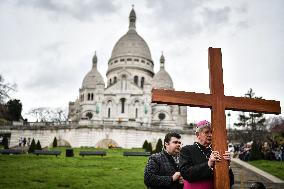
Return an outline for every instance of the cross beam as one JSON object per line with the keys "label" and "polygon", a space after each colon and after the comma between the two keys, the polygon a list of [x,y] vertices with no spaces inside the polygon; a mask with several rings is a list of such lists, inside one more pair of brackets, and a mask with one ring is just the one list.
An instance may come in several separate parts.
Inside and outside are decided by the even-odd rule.
{"label": "cross beam", "polygon": [[[212,103],[211,103],[213,99],[211,94],[188,92],[180,91],[166,90],[152,89],[152,99],[155,99],[155,103],[162,104],[175,105],[186,106],[206,108],[212,108]],[[227,96],[223,96],[223,102],[226,110],[242,111],[249,112],[256,112],[267,113],[280,114],[280,103],[279,101],[260,99],[249,98],[241,97]],[[266,111],[269,109],[271,111]]]}
{"label": "cross beam", "polygon": [[[152,102],[154,103],[174,105],[189,106],[205,108],[211,108],[212,136],[212,149],[219,151],[222,155],[227,149],[227,138],[226,127],[225,110],[247,111],[252,112],[258,112],[280,114],[281,112],[280,102],[272,100],[256,99],[240,97],[224,96],[223,74],[222,65],[222,56],[220,48],[214,48],[210,47],[209,52],[208,61],[210,81],[210,94],[168,90],[164,90],[152,89]],[[214,189],[230,189],[228,163],[224,160],[215,164],[214,175]]]}

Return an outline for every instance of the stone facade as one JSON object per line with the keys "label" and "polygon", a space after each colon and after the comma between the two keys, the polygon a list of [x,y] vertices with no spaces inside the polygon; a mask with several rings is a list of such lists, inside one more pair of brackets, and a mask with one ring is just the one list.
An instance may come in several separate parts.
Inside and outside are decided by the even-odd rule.
{"label": "stone facade", "polygon": [[[91,147],[106,148],[110,146],[113,146],[125,148],[141,148],[145,140],[152,143],[154,148],[159,138],[164,139],[165,134],[170,131],[167,129],[152,128],[142,127],[134,127],[110,126],[106,127],[102,125],[97,126],[91,125],[81,125],[73,124],[75,125],[45,126],[40,126],[39,123],[35,123],[38,125],[22,127],[24,126],[15,126],[1,127],[0,132],[3,133],[7,133],[11,134],[10,142],[9,146],[14,147],[18,146],[19,139],[22,138],[39,140],[42,147],[51,147],[54,139],[56,136],[59,146],[84,147]],[[192,144],[194,141],[194,135],[192,129],[191,131],[187,130],[188,131],[180,131],[182,138],[183,144]]]}
{"label": "stone facade", "polygon": [[121,125],[139,127],[153,127],[173,129],[185,129],[187,122],[187,107],[172,105],[159,105],[151,103],[151,91],[153,88],[174,90],[173,82],[169,74],[165,69],[165,59],[162,54],[160,61],[160,71],[155,74],[153,69],[154,65],[151,55],[150,49],[144,39],[136,32],[136,14],[133,8],[129,16],[129,28],[126,34],[121,37],[114,46],[111,56],[108,62],[108,69],[106,75],[107,81],[106,86],[103,78],[97,68],[98,59],[95,53],[92,62],[92,69],[88,72],[83,81],[82,86],[79,90],[79,98],[74,102],[69,102],[69,121],[79,121],[80,124],[87,124],[91,122],[95,125],[101,124],[106,125],[117,126]]}

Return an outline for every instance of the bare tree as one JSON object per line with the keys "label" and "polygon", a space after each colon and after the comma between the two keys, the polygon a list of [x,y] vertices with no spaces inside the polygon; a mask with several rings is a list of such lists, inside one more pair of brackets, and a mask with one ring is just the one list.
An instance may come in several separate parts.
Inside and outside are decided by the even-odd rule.
{"label": "bare tree", "polygon": [[51,109],[51,115],[52,113],[51,117],[51,121],[58,122],[66,121],[67,119],[67,110],[62,108],[54,108],[56,109]]}
{"label": "bare tree", "polygon": [[49,121],[49,112],[48,108],[44,107],[39,107],[37,108],[33,108],[27,113],[30,115],[34,117],[37,121],[41,121],[46,122],[44,121]]}
{"label": "bare tree", "polygon": [[281,116],[272,116],[267,119],[267,124],[269,127],[270,131],[269,144],[270,144],[272,148],[276,147],[280,144],[281,144],[284,138],[284,118]]}
{"label": "bare tree", "polygon": [[9,92],[14,91],[16,91],[16,85],[14,84],[6,83],[3,77],[2,76],[1,74],[0,77],[0,104],[4,103],[5,99],[10,98],[9,93]]}
{"label": "bare tree", "polygon": [[269,127],[271,129],[279,125],[284,124],[284,118],[281,116],[271,116],[273,117],[269,117],[267,120],[267,124]]}
{"label": "bare tree", "polygon": [[40,107],[38,108],[34,108],[29,111],[28,114],[34,117],[37,121],[50,122],[57,122],[66,121],[67,119],[67,110],[63,108],[52,108],[44,107]]}
{"label": "bare tree", "polygon": [[[262,141],[266,139],[268,134],[267,126],[266,124],[266,120],[263,113],[247,112],[240,112],[237,123],[234,123],[235,126],[242,128],[242,129],[238,131],[236,129],[235,135],[243,142],[247,142],[252,140],[255,141]],[[253,98],[260,99],[263,97],[256,97],[255,94],[252,89],[248,89],[250,90],[245,94],[245,97],[249,98]]]}

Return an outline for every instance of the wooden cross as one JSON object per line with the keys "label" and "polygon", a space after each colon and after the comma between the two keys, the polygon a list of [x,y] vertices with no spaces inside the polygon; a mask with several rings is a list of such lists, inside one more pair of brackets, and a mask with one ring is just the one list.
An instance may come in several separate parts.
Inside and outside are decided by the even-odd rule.
{"label": "wooden cross", "polygon": [[[255,99],[242,97],[226,96],[224,94],[222,59],[221,48],[215,48],[209,47],[209,53],[208,58],[210,82],[210,94],[168,90],[164,90],[152,89],[152,102],[154,103],[174,105],[189,106],[207,108],[211,108],[212,136],[212,149],[219,151],[221,155],[228,149],[227,144],[227,136],[226,127],[225,110],[247,111],[252,112],[258,112],[280,114],[281,112],[280,102],[278,101],[259,99]],[[215,164],[214,173],[214,189],[230,189],[228,163],[225,159],[220,162]]]}

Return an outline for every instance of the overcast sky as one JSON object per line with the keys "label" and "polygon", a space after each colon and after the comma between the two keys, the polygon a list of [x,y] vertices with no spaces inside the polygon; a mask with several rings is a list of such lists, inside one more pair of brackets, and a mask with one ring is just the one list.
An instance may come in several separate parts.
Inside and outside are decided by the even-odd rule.
{"label": "overcast sky", "polygon": [[[17,92],[10,95],[22,101],[24,114],[34,107],[67,107],[69,101],[74,101],[77,97],[84,77],[91,68],[92,64],[91,59],[96,50],[98,58],[98,69],[106,80],[107,63],[113,48],[118,39],[128,31],[128,17],[133,3],[137,18],[136,27],[138,32],[146,41],[150,48],[155,66],[155,72],[159,71],[159,60],[162,50],[166,60],[165,67],[173,79],[175,89],[192,92],[209,93],[208,52],[208,47],[222,48],[223,66],[225,95],[234,96],[243,96],[251,87],[257,95],[267,99],[281,101],[282,109],[284,105],[284,1],[280,0],[237,0],[212,1],[192,0],[143,0],[131,1],[119,0],[115,1],[107,0],[8,0],[0,2],[0,73],[8,83],[17,83]],[[196,121],[202,119],[210,119],[210,109],[189,108],[188,121]],[[233,113],[232,119],[237,113]]]}

